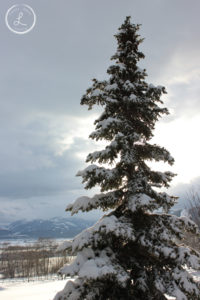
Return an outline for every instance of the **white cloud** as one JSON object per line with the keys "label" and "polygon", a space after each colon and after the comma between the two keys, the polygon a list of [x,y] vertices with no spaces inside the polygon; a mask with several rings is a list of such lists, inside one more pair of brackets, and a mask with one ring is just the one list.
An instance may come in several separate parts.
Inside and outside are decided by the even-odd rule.
{"label": "white cloud", "polygon": [[[179,118],[167,123],[159,123],[157,127],[156,126],[154,141],[169,150],[171,154],[174,158],[175,162],[174,166],[170,167],[170,170],[178,174],[173,181],[173,185],[180,183],[188,183],[195,177],[199,176],[199,172],[200,158],[199,154],[200,150],[200,140],[198,137],[198,128],[200,128],[200,119],[198,115],[196,117],[190,118]],[[165,167],[166,170],[166,164]]]}

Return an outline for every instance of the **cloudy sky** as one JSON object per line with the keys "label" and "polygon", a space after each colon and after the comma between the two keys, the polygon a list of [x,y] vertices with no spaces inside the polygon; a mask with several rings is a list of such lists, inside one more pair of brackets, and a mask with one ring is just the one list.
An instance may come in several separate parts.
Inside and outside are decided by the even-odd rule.
{"label": "cloudy sky", "polygon": [[0,223],[25,218],[44,218],[65,215],[64,209],[68,203],[75,200],[78,196],[92,194],[83,190],[80,178],[75,177],[76,172],[85,166],[84,159],[87,153],[100,147],[88,139],[88,135],[93,129],[93,122],[99,111],[87,111],[86,107],[80,106],[80,97],[91,84],[91,78],[105,79],[106,70],[110,64],[110,59],[116,48],[116,42],[113,36],[127,15],[131,15],[133,22],[142,24],[140,32],[145,39],[141,48],[147,58],[140,64],[147,69],[149,83],[164,85],[169,93],[163,99],[172,114],[160,121],[155,131],[154,141],[167,148],[175,158],[176,164],[171,168],[165,165],[165,170],[171,170],[178,174],[173,182],[171,190],[183,196],[187,189],[200,182],[200,143],[199,139],[200,117],[200,103],[199,99],[200,89],[200,20],[199,16],[200,4],[198,0],[176,0],[172,1],[162,0],[103,0],[99,1],[93,0],[32,0],[22,1],[33,8],[37,16],[36,27],[30,32],[21,36],[12,32],[5,25],[5,14],[11,6],[21,1],[0,0],[0,37],[1,41],[0,52]]}

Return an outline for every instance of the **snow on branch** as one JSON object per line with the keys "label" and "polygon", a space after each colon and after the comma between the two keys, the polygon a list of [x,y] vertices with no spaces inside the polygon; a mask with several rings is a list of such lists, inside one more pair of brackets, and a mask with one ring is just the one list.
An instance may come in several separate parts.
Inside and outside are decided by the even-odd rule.
{"label": "snow on branch", "polygon": [[97,194],[90,198],[91,197],[84,196],[80,197],[73,203],[68,205],[66,209],[66,211],[71,211],[72,216],[80,211],[84,212],[92,210],[92,209],[101,208],[104,210],[108,209],[108,207],[112,207],[116,205],[120,200],[121,198],[120,196],[122,192],[119,190],[117,191],[116,191],[105,193]]}
{"label": "snow on branch", "polygon": [[119,218],[119,220],[116,216],[112,215],[108,215],[101,218],[95,225],[85,230],[75,237],[72,241],[63,243],[63,245],[61,245],[59,249],[65,250],[70,249],[71,253],[75,255],[77,251],[79,251],[83,249],[83,247],[94,245],[96,247],[99,241],[102,243],[103,236],[110,234],[118,238],[122,238],[125,240],[135,241],[135,230],[134,230],[132,225],[129,220],[124,217]]}
{"label": "snow on branch", "polygon": [[99,279],[107,277],[114,277],[121,286],[125,286],[127,281],[129,278],[129,274],[124,270],[122,266],[119,265],[112,250],[108,247],[101,251],[99,250],[94,251],[93,249],[89,248],[83,248],[82,251],[78,252],[77,256],[73,262],[69,265],[63,266],[59,271],[59,273],[64,275],[73,277],[77,275],[81,278],[90,279],[88,280],[95,279]]}
{"label": "snow on branch", "polygon": [[101,188],[101,192],[116,189],[120,186],[121,186],[123,178],[123,174],[120,174],[120,170],[116,167],[111,169],[94,165],[90,165],[83,170],[78,172],[76,176],[82,176],[83,180],[82,183],[87,182],[85,188],[89,189],[99,184]]}
{"label": "snow on branch", "polygon": [[81,299],[81,296],[84,290],[83,285],[83,280],[81,279],[76,278],[74,281],[70,280],[71,281],[68,281],[63,290],[57,293],[53,300],[74,300]]}
{"label": "snow on branch", "polygon": [[157,207],[157,203],[149,196],[143,193],[138,193],[129,197],[128,203],[128,207],[132,212],[136,212],[135,211],[142,208],[143,209],[151,207],[153,207],[153,209],[156,209]]}

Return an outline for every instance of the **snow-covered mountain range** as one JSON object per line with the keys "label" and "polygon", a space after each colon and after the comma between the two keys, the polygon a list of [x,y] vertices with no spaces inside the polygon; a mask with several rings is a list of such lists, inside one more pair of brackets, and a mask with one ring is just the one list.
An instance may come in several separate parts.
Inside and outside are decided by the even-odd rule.
{"label": "snow-covered mountain range", "polygon": [[[72,238],[86,228],[91,226],[96,222],[93,220],[88,220],[75,217],[64,218],[62,217],[56,217],[47,220],[41,219],[37,219],[29,221],[25,220],[20,220],[13,222],[6,226],[0,224],[0,239],[18,239],[22,238],[26,239],[48,238]],[[183,210],[172,210],[170,213],[174,215],[180,216],[182,211]]]}
{"label": "snow-covered mountain range", "polygon": [[46,220],[40,219],[36,219],[31,221],[23,220],[16,221],[6,226],[0,226],[0,239],[36,238],[70,238],[74,236],[80,232],[84,229],[93,225],[94,221],[77,218],[63,218],[57,217],[50,219]]}

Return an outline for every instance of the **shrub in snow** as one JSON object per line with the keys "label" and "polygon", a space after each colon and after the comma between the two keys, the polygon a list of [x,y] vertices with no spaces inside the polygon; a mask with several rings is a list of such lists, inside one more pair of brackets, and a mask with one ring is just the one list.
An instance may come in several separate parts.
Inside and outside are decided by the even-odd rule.
{"label": "shrub in snow", "polygon": [[[197,234],[197,229],[194,223],[184,217],[180,218],[167,214],[168,210],[174,205],[175,198],[154,188],[168,187],[174,175],[170,172],[160,172],[152,170],[147,163],[151,161],[163,161],[172,165],[174,160],[166,149],[150,142],[156,122],[163,114],[168,114],[168,110],[162,106],[161,96],[165,91],[165,87],[148,84],[145,80],[147,75],[145,69],[140,69],[136,63],[145,56],[138,48],[142,40],[138,33],[139,25],[132,24],[128,16],[115,36],[118,43],[117,52],[110,58],[116,62],[108,68],[109,79],[104,81],[93,80],[93,84],[82,98],[81,104],[87,104],[90,110],[95,104],[103,106],[103,114],[95,121],[96,129],[89,137],[95,140],[106,140],[109,144],[101,151],[97,151],[88,155],[86,161],[92,164],[77,174],[83,178],[87,190],[99,185],[102,193],[91,197],[81,197],[65,209],[73,214],[79,211],[88,211],[95,209],[110,210],[94,226],[82,232],[70,242],[66,242],[62,247],[77,257],[70,265],[66,265],[59,271],[67,276],[75,276],[75,280],[67,283],[65,288],[55,296],[54,300],[78,300],[91,299],[106,300],[151,299],[158,300],[167,299],[166,294],[173,296],[180,300],[200,299],[200,290],[198,285],[187,271],[187,267],[200,269],[200,255],[193,250],[177,242],[183,238],[183,229]],[[163,214],[154,213],[159,209],[163,209]]]}

